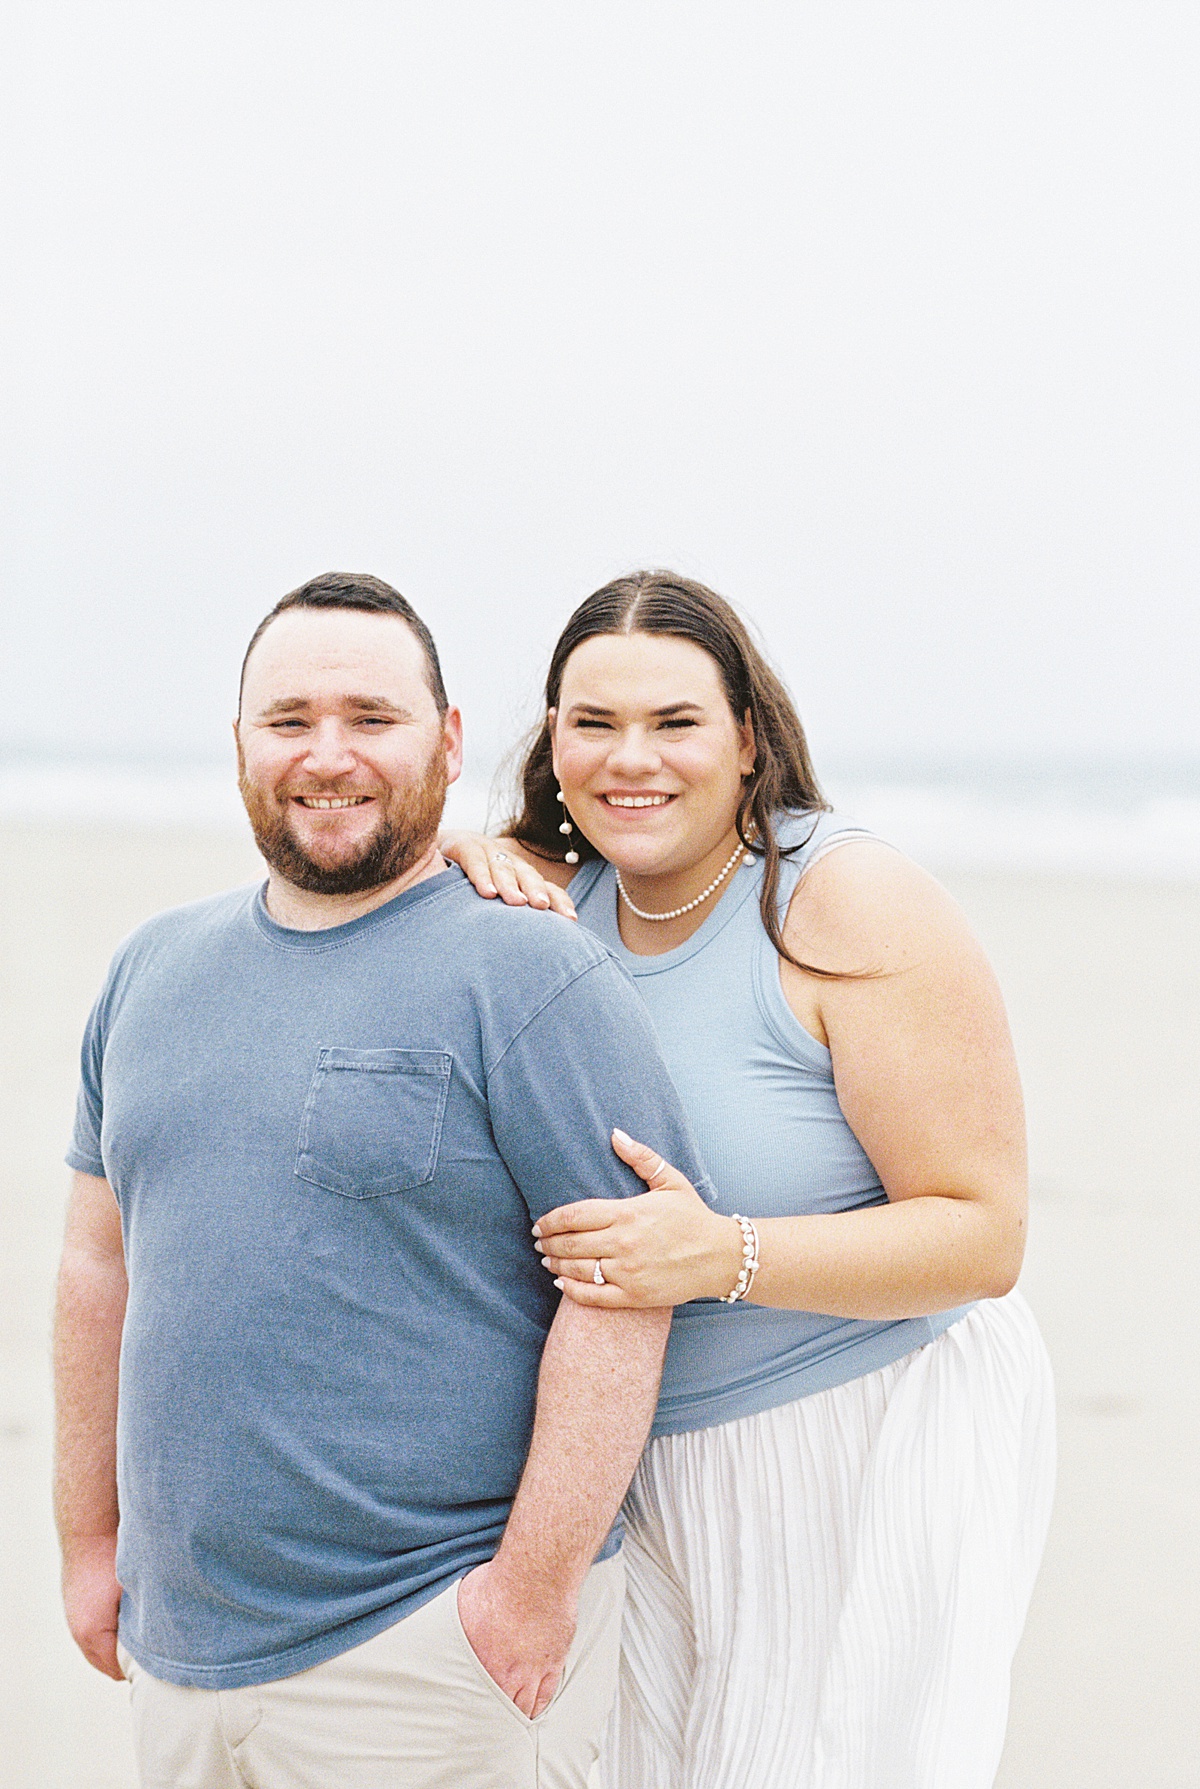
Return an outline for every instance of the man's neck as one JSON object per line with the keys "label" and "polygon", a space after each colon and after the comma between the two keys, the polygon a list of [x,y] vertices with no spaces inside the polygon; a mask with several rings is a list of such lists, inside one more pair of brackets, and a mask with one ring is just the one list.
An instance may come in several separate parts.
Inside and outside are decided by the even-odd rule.
{"label": "man's neck", "polygon": [[303,931],[327,929],[344,924],[382,905],[408,888],[445,870],[449,866],[433,842],[417,863],[402,875],[379,887],[347,895],[323,895],[304,890],[278,876],[274,869],[269,872],[264,899],[269,916],[283,927]]}

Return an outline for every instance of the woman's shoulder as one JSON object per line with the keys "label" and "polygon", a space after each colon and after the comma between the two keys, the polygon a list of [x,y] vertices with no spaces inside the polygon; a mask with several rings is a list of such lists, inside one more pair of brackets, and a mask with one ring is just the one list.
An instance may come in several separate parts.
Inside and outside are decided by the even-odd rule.
{"label": "woman's shoulder", "polygon": [[915,964],[934,950],[975,945],[962,910],[936,878],[887,842],[859,828],[826,833],[827,850],[818,841],[792,893],[784,926],[784,940],[789,949],[824,967],[895,971]]}
{"label": "woman's shoulder", "polygon": [[774,831],[785,860],[803,869],[828,847],[844,839],[873,837],[868,829],[850,815],[838,809],[825,808],[813,810],[781,810],[774,817]]}

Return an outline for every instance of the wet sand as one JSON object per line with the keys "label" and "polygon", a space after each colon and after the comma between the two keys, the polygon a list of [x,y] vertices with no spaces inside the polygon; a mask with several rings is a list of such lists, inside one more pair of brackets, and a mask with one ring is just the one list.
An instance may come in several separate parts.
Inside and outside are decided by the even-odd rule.
{"label": "wet sand", "polygon": [[[1058,1376],[1061,1449],[1059,1492],[1047,1557],[1016,1668],[1011,1728],[999,1789],[1195,1789],[1200,1779],[1192,1706],[1200,1673],[1200,1529],[1195,1513],[1200,1427],[1200,1349],[1194,1315],[1200,1272],[1200,886],[995,874],[946,877],[990,951],[1009,1001],[1029,1099],[1033,1171],[1031,1238],[1023,1286],[1042,1324]],[[255,877],[258,863],[249,842],[228,834],[0,825],[0,1239],[0,1593],[7,1616],[0,1645],[0,1789],[134,1789],[124,1690],[92,1673],[72,1647],[60,1614],[48,1491],[50,1440],[47,1333],[66,1179],[61,1163],[73,1104],[79,1032],[114,944],[148,913]]]}

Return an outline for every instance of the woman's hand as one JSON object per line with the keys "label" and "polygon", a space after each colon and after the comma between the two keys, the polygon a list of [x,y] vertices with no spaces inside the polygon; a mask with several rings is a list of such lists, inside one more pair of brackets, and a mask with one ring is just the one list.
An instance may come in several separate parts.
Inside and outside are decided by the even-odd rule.
{"label": "woman's hand", "polygon": [[505,904],[516,906],[527,905],[538,910],[552,910],[572,920],[576,918],[575,908],[566,892],[523,855],[520,846],[513,840],[464,831],[450,831],[439,835],[438,849],[445,858],[457,864],[480,895],[490,899],[498,895]]}
{"label": "woman's hand", "polygon": [[[560,1207],[544,1216],[534,1228],[535,1244],[564,1294],[578,1303],[608,1308],[666,1307],[701,1297],[723,1297],[734,1287],[742,1262],[742,1236],[736,1221],[711,1211],[688,1180],[652,1149],[615,1129],[612,1135],[613,1150],[648,1183],[647,1193],[624,1200],[595,1199]],[[605,1284],[593,1281],[597,1260],[601,1263]]]}

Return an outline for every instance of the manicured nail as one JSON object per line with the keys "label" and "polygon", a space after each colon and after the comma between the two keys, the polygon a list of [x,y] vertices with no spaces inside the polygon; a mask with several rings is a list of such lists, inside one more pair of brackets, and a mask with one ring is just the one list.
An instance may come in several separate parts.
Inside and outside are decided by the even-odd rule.
{"label": "manicured nail", "polygon": [[556,1278],[553,1283],[555,1287],[561,1291],[564,1286],[564,1282],[562,1278]]}
{"label": "manicured nail", "polygon": [[624,1144],[631,1144],[633,1139],[620,1128],[615,1128],[612,1134],[614,1138]]}
{"label": "manicured nail", "polygon": [[536,1238],[541,1238],[540,1224],[535,1224],[532,1229],[532,1235]]}

